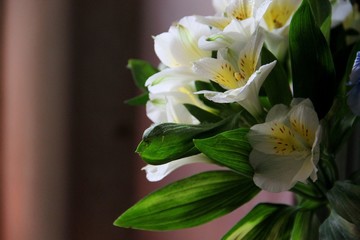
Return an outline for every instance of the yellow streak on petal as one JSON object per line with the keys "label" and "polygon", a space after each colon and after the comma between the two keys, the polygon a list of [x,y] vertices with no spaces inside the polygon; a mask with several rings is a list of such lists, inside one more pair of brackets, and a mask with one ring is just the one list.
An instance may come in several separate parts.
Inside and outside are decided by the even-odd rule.
{"label": "yellow streak on petal", "polygon": [[303,123],[299,123],[296,119],[292,119],[291,121],[291,125],[294,130],[301,135],[308,145],[310,147],[311,147],[314,141],[315,137],[315,133],[307,128]]}
{"label": "yellow streak on petal", "polygon": [[302,148],[302,144],[297,140],[294,133],[292,129],[281,123],[274,123],[271,127],[271,137],[274,141],[273,142],[272,141],[274,154],[286,155],[290,154],[295,151],[300,151],[304,148]]}
{"label": "yellow streak on petal", "polygon": [[241,84],[241,78],[237,77],[239,73],[235,72],[234,68],[229,64],[227,63],[225,63],[221,65],[219,70],[216,73],[213,80],[220,84],[222,86],[227,89],[233,89],[237,88],[242,85],[238,83],[240,82]]}
{"label": "yellow streak on petal", "polygon": [[264,19],[270,31],[283,27],[285,25],[296,9],[297,6],[289,2],[286,4],[281,4],[273,2],[269,7],[267,11],[264,16]]}
{"label": "yellow streak on petal", "polygon": [[253,1],[243,0],[238,3],[237,6],[232,9],[231,12],[232,17],[238,20],[243,20],[252,17],[253,9]]}
{"label": "yellow streak on petal", "polygon": [[244,55],[240,57],[239,62],[238,61],[240,71],[239,74],[242,77],[242,81],[244,81],[244,85],[243,83],[244,86],[248,80],[255,71],[256,70],[257,60],[256,56],[248,55],[249,54],[244,54]]}

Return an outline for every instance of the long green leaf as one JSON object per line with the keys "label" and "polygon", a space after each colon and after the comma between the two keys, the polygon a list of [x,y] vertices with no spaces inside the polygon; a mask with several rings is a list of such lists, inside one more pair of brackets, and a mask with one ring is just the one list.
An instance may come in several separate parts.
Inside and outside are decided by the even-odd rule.
{"label": "long green leaf", "polygon": [[285,205],[277,204],[259,204],[253,209],[224,236],[221,240],[263,240],[286,239],[290,239],[292,229],[294,221],[296,210],[294,207]]}
{"label": "long green leaf", "polygon": [[335,211],[332,211],[330,215],[320,227],[320,235],[319,239],[322,240],[359,240],[360,238],[360,230],[358,226],[347,221],[336,213]]}
{"label": "long green leaf", "polygon": [[246,176],[251,178],[253,175],[253,170],[249,163],[248,159],[251,149],[251,147],[248,141],[246,136],[249,130],[250,129],[240,128],[238,129],[232,130],[224,132],[212,137],[204,139],[197,139],[194,141],[197,148],[203,153],[211,159],[217,162],[221,165],[228,167]]}
{"label": "long green leaf", "polygon": [[291,235],[291,239],[296,240],[318,240],[319,238],[319,228],[320,224],[316,216],[313,211],[298,211],[295,218],[294,224]]}
{"label": "long green leaf", "polygon": [[339,181],[335,183],[333,188],[328,191],[327,195],[329,202],[330,206],[336,211],[336,213],[349,222],[354,224],[360,227],[360,185],[353,184],[349,181]]}
{"label": "long green leaf", "polygon": [[145,105],[149,99],[149,95],[146,91],[146,93],[144,93],[140,95],[125,101],[125,103],[129,104],[130,105],[136,106],[141,105]]}
{"label": "long green leaf", "polygon": [[245,121],[242,117],[240,112],[219,122],[196,125],[184,124],[166,123],[153,126],[144,133],[143,139],[138,146],[137,151],[143,160],[150,164],[157,165],[169,162],[181,158],[193,155],[200,152],[194,146],[193,139],[197,139],[206,138],[217,134],[221,132],[237,128],[243,126]]}
{"label": "long green leaf", "polygon": [[311,99],[320,118],[323,118],[330,108],[336,91],[337,85],[335,81],[335,71],[331,52],[327,42],[323,34],[317,25],[308,2],[309,1],[305,0],[294,15],[290,24],[289,39],[289,47],[291,59],[291,63],[294,97],[309,98]]}
{"label": "long green leaf", "polygon": [[149,230],[172,230],[193,227],[205,223],[230,212],[242,205],[251,199],[260,191],[254,184],[251,179],[245,178],[240,175],[230,171],[212,171],[198,174],[193,176],[173,183],[163,188],[152,193],[137,203],[120,216],[114,223],[116,226],[130,228]]}
{"label": "long green leaf", "polygon": [[326,38],[329,42],[330,37],[331,23],[331,19],[332,9],[331,4],[329,0],[306,0],[308,1],[312,11],[316,23],[318,27],[319,27]]}

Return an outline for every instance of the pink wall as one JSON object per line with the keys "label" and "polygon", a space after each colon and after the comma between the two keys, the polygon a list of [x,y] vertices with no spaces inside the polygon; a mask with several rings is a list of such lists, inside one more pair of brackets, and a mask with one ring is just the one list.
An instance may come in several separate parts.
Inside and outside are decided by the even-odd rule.
{"label": "pink wall", "polygon": [[[169,26],[175,21],[184,16],[191,15],[210,15],[214,13],[210,0],[196,0],[198,1],[186,0],[181,1],[175,0],[154,0],[150,1],[144,1],[142,17],[142,36],[143,42],[141,47],[142,51],[141,58],[151,61],[155,64],[159,63],[154,53],[152,36],[168,30]],[[173,232],[136,232],[137,239],[172,240],[197,239],[219,239],[257,203],[267,201],[273,202],[292,203],[292,193],[273,194],[261,192],[258,197],[236,211],[228,215],[204,225],[190,229],[180,230]],[[148,183],[143,172],[140,172],[140,168],[144,165],[139,159],[139,169],[137,175],[138,190],[137,199],[165,184],[192,174],[206,170],[211,168],[200,165],[187,166],[177,171],[160,183]],[[141,123],[144,129],[148,126],[150,122],[146,121]],[[144,118],[145,114],[142,110],[138,115],[140,118]],[[139,134],[138,139],[142,136]]]}

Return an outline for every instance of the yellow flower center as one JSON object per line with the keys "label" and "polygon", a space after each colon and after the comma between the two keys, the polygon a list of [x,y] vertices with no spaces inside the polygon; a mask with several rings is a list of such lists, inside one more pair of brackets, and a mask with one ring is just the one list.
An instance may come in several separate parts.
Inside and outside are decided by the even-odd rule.
{"label": "yellow flower center", "polygon": [[255,72],[257,63],[257,58],[254,56],[246,54],[242,55],[244,56],[241,56],[238,62],[239,67],[240,71],[240,74],[243,78],[243,80],[246,80],[245,85],[247,81],[254,72]]}
{"label": "yellow flower center", "polygon": [[285,125],[281,123],[274,123],[271,127],[271,137],[273,140],[272,145],[273,143],[273,148],[274,154],[286,155],[291,153],[295,151],[300,151],[304,150],[303,144],[297,139],[293,130]]}
{"label": "yellow flower center", "polygon": [[217,73],[214,80],[221,85],[227,89],[234,89],[238,87],[239,87],[238,82],[242,80],[239,78],[238,74],[230,64],[226,63],[225,63],[221,65],[221,69]]}
{"label": "yellow flower center", "polygon": [[228,89],[235,89],[244,86],[247,82],[251,75],[255,72],[256,68],[257,60],[254,56],[250,56],[247,54],[245,54],[239,59],[238,64],[239,71],[236,71],[232,65],[228,63],[225,63],[221,65],[219,70],[216,75],[215,74],[214,80],[225,88]]}

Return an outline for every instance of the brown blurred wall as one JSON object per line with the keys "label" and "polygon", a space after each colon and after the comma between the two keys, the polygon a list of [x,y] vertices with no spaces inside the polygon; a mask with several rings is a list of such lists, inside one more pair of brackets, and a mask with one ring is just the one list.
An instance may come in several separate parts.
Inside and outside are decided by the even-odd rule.
{"label": "brown blurred wall", "polygon": [[136,56],[137,42],[137,8],[140,4],[135,0],[128,1],[108,0],[104,1],[32,0],[6,0],[0,12],[5,12],[0,17],[5,22],[1,29],[1,79],[1,163],[1,231],[1,240],[68,240],[131,239],[129,231],[112,226],[113,220],[131,204],[133,188],[132,170],[134,142],[133,135],[134,109],[124,104],[124,100],[134,95],[135,91],[129,71],[126,69],[127,59]]}
{"label": "brown blurred wall", "polygon": [[32,1],[10,0],[4,2],[3,15],[4,24],[3,33],[2,65],[3,69],[1,77],[2,93],[2,150],[1,154],[2,186],[2,213],[3,229],[2,240],[31,240],[50,239],[59,240],[65,238],[66,199],[65,186],[67,150],[67,88],[68,81],[67,68],[67,38],[66,20],[67,6],[66,1],[57,0],[49,1]]}

